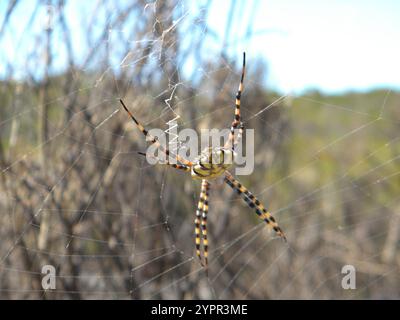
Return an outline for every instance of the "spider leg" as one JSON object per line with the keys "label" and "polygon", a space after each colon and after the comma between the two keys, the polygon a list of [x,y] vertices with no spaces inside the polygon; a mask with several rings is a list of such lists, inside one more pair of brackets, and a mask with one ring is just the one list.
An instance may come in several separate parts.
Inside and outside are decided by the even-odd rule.
{"label": "spider leg", "polygon": [[203,179],[202,182],[201,187],[200,198],[198,204],[197,211],[196,209],[195,228],[195,236],[196,254],[199,259],[202,266],[204,266],[204,265],[201,258],[201,253],[200,248],[201,244],[201,240],[200,236],[201,236],[200,226],[202,219],[202,213],[206,199],[207,187],[208,183],[207,180]]}
{"label": "spider leg", "polygon": [[235,190],[238,194],[243,196],[243,198],[249,207],[255,209],[256,214],[281,237],[286,241],[286,238],[282,230],[277,223],[275,219],[271,214],[260,202],[252,193],[237,180],[232,176],[232,174],[226,171],[224,180],[231,188]]}
{"label": "spider leg", "polygon": [[[182,164],[174,164],[167,162],[161,164],[167,165],[173,168],[178,170],[182,170],[186,172],[190,171],[191,170],[190,166],[189,166]],[[146,156],[146,153],[140,152],[137,153],[144,156]],[[157,159],[159,158],[153,157]]]}
{"label": "spider leg", "polygon": [[205,187],[204,202],[202,214],[201,225],[203,242],[204,258],[205,267],[207,268],[208,264],[208,245],[207,224],[208,204],[209,191],[210,189],[210,183],[206,180],[202,180],[206,182],[204,182]]}
{"label": "spider leg", "polygon": [[[207,222],[208,202],[207,202],[210,185],[206,179],[201,180],[201,186],[200,197],[196,212],[196,219],[194,220],[196,240],[196,254],[200,261],[200,263],[203,267],[207,267],[208,259],[208,251],[207,228]],[[203,245],[205,262],[204,264],[201,255],[201,241],[201,232],[203,236]]]}
{"label": "spider leg", "polygon": [[165,163],[175,169],[182,170],[187,172],[191,170],[189,166],[180,164],[175,164]]}
{"label": "spider leg", "polygon": [[[146,138],[151,144],[155,144],[166,156],[166,163],[170,165],[169,158],[171,154],[170,149],[169,151],[168,146],[164,147],[161,145],[157,138],[151,135],[137,120],[129,110],[121,98],[120,100],[119,100],[122,106],[136,125]],[[192,166],[192,162],[189,161],[183,158],[178,155],[173,155],[174,158],[182,164],[186,165],[187,166]]]}
{"label": "spider leg", "polygon": [[245,74],[245,63],[246,61],[245,56],[245,52],[243,52],[243,63],[241,79],[238,90],[236,95],[235,108],[235,112],[234,119],[231,126],[229,138],[227,142],[224,147],[226,150],[230,146],[232,151],[234,151],[234,149],[238,141],[238,139],[235,140],[235,137],[234,130],[238,128],[239,126],[239,136],[241,136],[243,132],[244,127],[241,121],[240,107],[241,101],[241,97],[243,89],[243,82]]}

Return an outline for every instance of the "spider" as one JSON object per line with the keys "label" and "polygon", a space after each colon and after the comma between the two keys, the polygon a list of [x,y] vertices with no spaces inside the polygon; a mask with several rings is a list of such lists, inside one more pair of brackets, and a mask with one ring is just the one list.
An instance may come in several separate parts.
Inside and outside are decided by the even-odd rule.
{"label": "spider", "polygon": [[[150,143],[154,145],[167,156],[164,164],[186,172],[190,172],[193,179],[200,179],[202,182],[200,196],[196,212],[195,222],[195,238],[196,254],[202,266],[208,268],[208,241],[207,228],[208,200],[210,188],[210,180],[224,175],[224,182],[227,184],[241,196],[249,207],[255,210],[256,214],[286,242],[286,237],[274,218],[271,214],[252,193],[237,180],[227,169],[232,165],[235,154],[235,148],[239,138],[243,132],[244,126],[241,120],[240,107],[244,76],[245,76],[245,53],[243,53],[243,64],[241,78],[238,90],[236,95],[234,119],[231,126],[228,140],[223,148],[209,148],[204,151],[196,161],[192,162],[187,160],[176,154],[172,155],[175,159],[177,163],[169,163],[169,157],[171,154],[167,146],[163,147],[155,136],[154,138],[132,114],[121,98],[120,103],[138,128]],[[239,129],[239,134],[235,136],[235,130]],[[203,245],[203,252],[201,250],[201,242]],[[139,154],[145,155],[143,152]],[[204,262],[202,258],[203,253]]]}

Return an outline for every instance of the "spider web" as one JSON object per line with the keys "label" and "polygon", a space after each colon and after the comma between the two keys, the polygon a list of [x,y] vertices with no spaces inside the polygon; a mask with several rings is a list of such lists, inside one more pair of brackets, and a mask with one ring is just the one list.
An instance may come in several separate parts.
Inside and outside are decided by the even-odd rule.
{"label": "spider web", "polygon": [[[1,197],[0,296],[4,298],[161,299],[375,298],[398,297],[400,257],[396,251],[399,238],[399,135],[398,92],[384,89],[359,103],[357,94],[348,94],[347,99],[311,92],[307,94],[271,93],[266,97],[261,65],[250,61],[242,103],[242,115],[246,127],[255,129],[255,167],[253,175],[238,177],[271,211],[288,237],[287,245],[276,238],[244,203],[220,180],[212,182],[209,204],[210,262],[208,277],[198,262],[194,250],[194,217],[201,185],[187,175],[162,166],[150,166],[138,152],[146,149],[145,139],[120,109],[117,99],[122,98],[147,128],[161,128],[168,133],[168,122],[177,119],[179,128],[228,128],[233,118],[234,95],[240,76],[240,58],[230,58],[224,50],[236,46],[224,41],[222,53],[217,36],[207,23],[208,6],[194,7],[185,2],[124,3],[105,2],[97,7],[86,26],[90,31],[87,50],[66,80],[53,78],[41,102],[40,92],[34,100],[29,97],[41,83],[33,62],[29,62],[19,69],[17,63],[9,59],[8,79],[18,78],[20,74],[32,80],[10,83],[8,89],[13,95],[6,103],[6,117],[0,121],[1,136],[5,137],[1,155]],[[357,290],[344,290],[341,285],[343,265],[354,265],[357,271]],[[53,265],[56,270],[56,289],[42,289],[43,265]],[[18,44],[27,57],[40,62],[40,46],[30,51],[24,43],[28,41],[23,35]],[[44,120],[48,127],[46,137],[41,137],[35,121],[43,116],[43,105],[48,107]],[[43,6],[39,4],[32,14],[32,25],[43,16]],[[58,37],[67,36],[58,24],[53,31]],[[140,14],[148,25],[133,22]],[[38,45],[46,33],[41,31],[36,39]],[[53,57],[65,55],[61,48]],[[232,21],[238,12],[231,8]],[[229,21],[227,30],[236,28]],[[9,35],[4,28],[3,42]]]}

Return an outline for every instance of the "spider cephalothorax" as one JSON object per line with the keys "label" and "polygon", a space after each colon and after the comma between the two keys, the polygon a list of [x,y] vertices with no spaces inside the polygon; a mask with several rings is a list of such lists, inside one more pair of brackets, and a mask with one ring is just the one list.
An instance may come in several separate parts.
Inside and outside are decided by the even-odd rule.
{"label": "spider cephalothorax", "polygon": [[[149,134],[147,130],[140,124],[128,109],[122,100],[120,100],[123,107],[140,130],[150,142],[158,147],[166,156],[167,160],[164,164],[183,171],[190,172],[193,179],[202,179],[200,198],[196,212],[195,225],[195,233],[196,253],[202,265],[208,267],[208,244],[207,225],[208,201],[210,186],[209,180],[216,178],[220,176],[224,176],[224,181],[241,196],[251,209],[252,207],[258,216],[281,237],[286,240],[285,235],[271,214],[252,193],[237,180],[233,176],[227,169],[232,165],[235,154],[235,147],[244,129],[240,114],[240,101],[243,88],[243,81],[245,73],[245,54],[243,54],[243,66],[240,84],[236,97],[235,110],[234,119],[231,126],[229,138],[227,142],[223,148],[209,148],[204,151],[196,161],[192,162],[183,158],[176,154],[172,155],[167,146],[162,146],[156,138]],[[203,245],[204,263],[201,258],[201,241]],[[168,159],[171,155],[177,163],[170,163]],[[239,130],[239,134],[235,136],[235,130]]]}

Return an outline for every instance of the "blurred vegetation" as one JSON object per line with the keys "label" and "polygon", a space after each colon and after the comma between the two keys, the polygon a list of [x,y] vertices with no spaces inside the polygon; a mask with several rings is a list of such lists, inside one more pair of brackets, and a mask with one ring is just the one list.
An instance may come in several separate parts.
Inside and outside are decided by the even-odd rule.
{"label": "blurred vegetation", "polygon": [[[239,63],[228,58],[225,53],[204,57],[199,54],[205,35],[196,31],[207,27],[205,17],[186,18],[185,23],[176,24],[176,1],[166,1],[156,5],[153,13],[146,15],[116,47],[110,45],[105,32],[90,41],[99,45],[85,57],[89,65],[75,63],[71,54],[69,68],[56,76],[51,74],[51,59],[37,60],[45,75],[42,79],[13,80],[13,74],[0,82],[0,213],[0,298],[108,298],[180,298],[251,298],[255,299],[304,298],[398,298],[400,256],[397,250],[399,242],[400,145],[399,141],[400,93],[386,89],[330,95],[315,91],[287,97],[272,105],[281,95],[263,86],[266,70],[263,61],[248,61],[249,71],[246,75],[242,114],[246,127],[255,129],[255,169],[253,175],[238,178],[271,209],[288,237],[288,245],[274,238],[241,199],[219,181],[212,182],[209,219],[210,239],[210,270],[208,279],[194,256],[193,222],[199,193],[199,182],[171,169],[149,166],[137,152],[145,150],[145,140],[120,109],[118,99],[122,97],[140,120],[150,128],[167,128],[166,123],[179,115],[178,128],[229,128],[233,115],[234,98],[240,75]],[[114,14],[109,24],[122,29],[130,17],[143,14],[145,2],[137,1]],[[57,268],[57,290],[44,292],[41,286],[41,266],[51,264]],[[343,290],[341,269],[344,264],[353,264],[357,271],[357,290]],[[197,55],[196,65],[204,71],[195,77],[188,76],[180,69],[191,54]],[[46,41],[38,43],[34,50],[52,56],[51,33],[44,31]],[[123,52],[118,61],[124,61],[116,71],[111,61],[113,47]],[[65,31],[64,41],[68,42],[68,30],[59,18],[54,27]],[[103,8],[100,4],[97,12],[93,13],[93,23],[100,22]],[[63,17],[63,1],[52,3],[58,5],[59,17]],[[97,68],[87,68],[93,60],[101,62]],[[183,46],[190,40],[190,48]]]}

